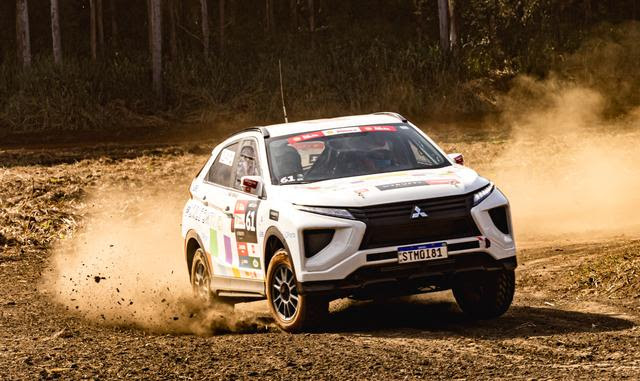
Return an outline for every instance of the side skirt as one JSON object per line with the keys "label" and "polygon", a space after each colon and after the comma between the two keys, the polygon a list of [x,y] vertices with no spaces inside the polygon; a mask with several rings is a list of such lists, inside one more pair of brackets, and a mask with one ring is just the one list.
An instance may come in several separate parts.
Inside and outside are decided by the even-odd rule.
{"label": "side skirt", "polygon": [[220,296],[235,297],[248,297],[263,298],[266,296],[264,282],[265,281],[259,280],[241,279],[237,278],[217,276],[213,276],[211,283],[211,290]]}

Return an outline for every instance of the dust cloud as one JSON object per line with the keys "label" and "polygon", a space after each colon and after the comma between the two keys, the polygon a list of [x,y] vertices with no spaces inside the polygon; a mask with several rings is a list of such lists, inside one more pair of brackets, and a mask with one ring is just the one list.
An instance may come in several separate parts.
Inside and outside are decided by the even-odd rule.
{"label": "dust cloud", "polygon": [[181,209],[184,203],[184,197],[150,189],[141,189],[135,192],[115,189],[103,189],[89,199],[89,212],[84,217],[84,226],[75,236],[62,240],[54,252],[51,269],[45,276],[43,289],[69,310],[93,321],[109,325],[129,326],[162,333],[209,335],[227,332],[241,332],[265,330],[269,324],[264,314],[246,309],[235,309],[227,305],[203,305],[193,299],[180,234]]}
{"label": "dust cloud", "polygon": [[640,135],[640,68],[636,59],[640,56],[640,28],[638,22],[617,28],[607,36],[589,40],[577,53],[566,60],[565,67],[542,80],[529,77],[520,77],[515,80],[511,90],[501,103],[503,109],[499,123],[513,132],[502,154],[496,159],[491,168],[492,176],[511,201],[515,228],[518,238],[530,241],[553,239],[583,240],[625,235],[638,236],[640,232]]}

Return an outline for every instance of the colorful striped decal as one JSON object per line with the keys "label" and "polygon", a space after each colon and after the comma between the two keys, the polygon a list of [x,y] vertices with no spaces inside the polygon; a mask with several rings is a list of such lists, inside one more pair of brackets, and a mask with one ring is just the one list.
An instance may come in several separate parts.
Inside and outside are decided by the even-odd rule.
{"label": "colorful striped decal", "polygon": [[212,229],[210,229],[210,253],[213,258],[219,257],[218,256],[218,251],[219,253],[217,236],[216,230]]}
{"label": "colorful striped decal", "polygon": [[232,252],[231,241],[230,237],[229,237],[225,235],[224,238],[226,261],[227,263],[232,264],[233,262]]}

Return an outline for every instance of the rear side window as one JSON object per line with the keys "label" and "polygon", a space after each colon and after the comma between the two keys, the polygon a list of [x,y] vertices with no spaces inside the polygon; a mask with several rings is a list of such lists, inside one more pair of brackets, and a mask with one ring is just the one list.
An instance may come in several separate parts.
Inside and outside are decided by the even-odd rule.
{"label": "rear side window", "polygon": [[235,162],[237,161],[236,154],[239,143],[233,143],[233,144],[226,146],[218,155],[215,161],[209,170],[205,178],[206,181],[212,183],[228,187],[231,186],[231,181]]}

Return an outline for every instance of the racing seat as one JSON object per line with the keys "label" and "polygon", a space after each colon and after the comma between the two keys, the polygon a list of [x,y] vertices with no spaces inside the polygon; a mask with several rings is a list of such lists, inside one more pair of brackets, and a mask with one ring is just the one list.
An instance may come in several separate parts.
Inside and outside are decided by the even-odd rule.
{"label": "racing seat", "polygon": [[296,149],[290,146],[286,146],[280,150],[276,151],[271,164],[274,166],[274,173],[281,178],[287,176],[295,176],[303,173],[300,154],[298,153]]}

